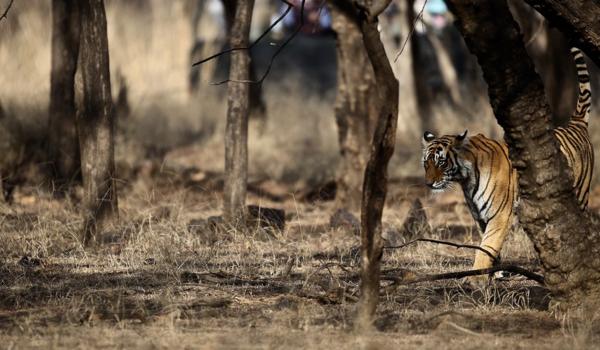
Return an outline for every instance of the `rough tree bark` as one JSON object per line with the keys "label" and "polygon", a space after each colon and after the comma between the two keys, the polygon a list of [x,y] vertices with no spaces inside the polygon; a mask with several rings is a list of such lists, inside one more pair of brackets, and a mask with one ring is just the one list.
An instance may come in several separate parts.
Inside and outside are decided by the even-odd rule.
{"label": "rough tree bark", "polygon": [[78,0],[52,0],[52,7],[53,24],[52,33],[49,121],[48,134],[48,150],[49,168],[53,181],[56,194],[64,193],[71,181],[76,181],[80,175],[80,158],[76,126],[75,83],[75,76],[79,51],[80,33],[80,25],[79,4]]}
{"label": "rough tree bark", "polygon": [[519,175],[520,204],[518,212],[520,223],[533,242],[545,272],[546,283],[553,294],[553,299],[558,307],[574,306],[589,302],[597,304],[600,300],[600,247],[597,243],[600,234],[592,228],[590,218],[579,210],[572,189],[572,175],[551,131],[550,109],[545,100],[543,84],[526,52],[521,34],[509,11],[506,0],[492,0],[484,2],[473,0],[448,0],[447,3],[457,19],[457,25],[464,37],[469,48],[477,57],[487,83],[490,101],[497,120],[505,132],[505,140],[509,147],[511,160]]}
{"label": "rough tree bark", "polygon": [[335,113],[341,156],[341,161],[337,171],[336,207],[358,212],[361,205],[363,177],[370,151],[370,145],[378,115],[376,100],[372,95],[376,93],[374,73],[363,45],[361,32],[357,20],[352,12],[340,9],[340,2],[333,1],[330,6],[332,17],[332,27],[337,35],[337,90],[335,106]]}
{"label": "rough tree bark", "polygon": [[[242,223],[245,215],[245,207],[247,183],[248,153],[247,146],[249,103],[249,91],[250,85],[239,81],[248,80],[250,59],[247,50],[239,50],[231,53],[230,74],[230,81],[228,85],[228,101],[227,120],[225,140],[225,170],[226,176],[224,194],[224,218],[230,223],[237,225]],[[229,34],[231,47],[248,47],[250,27],[254,0],[237,1],[234,7],[234,17]]]}
{"label": "rough tree bark", "polygon": [[600,19],[600,2],[596,1],[582,0],[526,0],[527,3],[539,12],[548,20],[574,42],[576,46],[585,52],[589,58],[593,60],[598,67],[600,67]]}
{"label": "rough tree bark", "polygon": [[[386,53],[377,28],[377,17],[389,4],[391,0],[380,0],[378,1],[364,1],[362,5],[355,1],[355,5],[359,8],[357,17],[362,36],[362,41],[375,75],[377,93],[372,96],[378,109],[378,117],[371,145],[370,157],[365,170],[361,211],[361,280],[360,287],[361,295],[359,300],[356,327],[360,330],[371,329],[379,299],[380,273],[380,263],[382,254],[381,219],[387,191],[387,167],[394,150],[398,111],[398,101],[399,87]],[[356,12],[352,7],[346,6],[347,11]]]}
{"label": "rough tree bark", "polygon": [[117,218],[118,214],[117,194],[115,181],[114,146],[114,123],[111,92],[108,45],[105,10],[103,0],[87,0],[79,2],[81,10],[81,65],[83,85],[83,112],[77,121],[81,154],[81,164],[84,189],[84,215],[83,242],[86,246],[94,242],[110,222]]}

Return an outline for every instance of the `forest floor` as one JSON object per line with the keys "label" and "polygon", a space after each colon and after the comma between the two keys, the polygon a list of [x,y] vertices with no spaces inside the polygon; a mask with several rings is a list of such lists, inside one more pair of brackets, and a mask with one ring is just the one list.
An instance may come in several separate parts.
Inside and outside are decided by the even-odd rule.
{"label": "forest floor", "polygon": [[[77,238],[81,223],[74,200],[56,200],[37,188],[23,188],[17,191],[14,204],[2,208],[0,219],[0,343],[3,348],[212,348],[227,349],[354,348],[381,349],[404,348],[529,348],[593,348],[600,344],[598,311],[573,321],[556,317],[548,310],[549,300],[546,288],[516,275],[494,281],[488,288],[474,288],[464,279],[391,286],[385,281],[374,332],[356,336],[352,327],[358,292],[358,239],[353,227],[331,228],[329,221],[334,205],[331,201],[308,202],[292,189],[271,182],[253,183],[249,203],[286,210],[285,230],[211,230],[205,218],[219,214],[222,177],[196,170],[175,174],[162,169],[153,175],[133,181],[120,189],[120,224],[102,239],[106,242],[92,252],[83,250]],[[480,236],[458,193],[431,196],[417,178],[393,179],[383,222],[388,244],[400,244],[405,238],[397,235],[415,198],[422,201],[432,229],[427,236],[463,243],[477,243]],[[401,249],[385,250],[382,268],[387,274],[436,273],[469,269],[473,251],[421,243]],[[522,231],[513,232],[503,252],[503,260],[540,272],[532,246]]]}

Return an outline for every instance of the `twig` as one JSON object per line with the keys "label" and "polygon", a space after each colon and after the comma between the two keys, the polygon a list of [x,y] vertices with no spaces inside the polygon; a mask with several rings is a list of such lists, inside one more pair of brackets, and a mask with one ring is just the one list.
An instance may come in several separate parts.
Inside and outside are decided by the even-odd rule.
{"label": "twig", "polygon": [[268,27],[256,40],[246,47],[237,47],[228,49],[212,55],[199,61],[192,64],[192,67],[198,66],[206,62],[230,52],[241,50],[250,50],[259,42],[279,23],[284,19],[293,7],[294,5],[284,0],[281,0],[288,5],[288,7],[281,16]]}
{"label": "twig", "polygon": [[452,242],[423,238],[418,238],[401,245],[397,246],[384,246],[383,249],[400,249],[418,242],[427,242],[439,244],[452,246],[458,248],[465,248],[478,250],[483,252],[487,255],[492,259],[494,263],[498,263],[501,261],[497,257],[487,250],[479,246],[467,244],[460,244]]}
{"label": "twig", "polygon": [[[403,44],[400,50],[394,59],[394,62],[397,62],[398,59],[404,50],[407,43],[411,38],[413,34],[416,27],[417,22],[422,18],[425,7],[427,3],[427,1],[428,0],[424,1],[423,5],[420,11],[417,15],[414,21],[410,31]],[[413,9],[407,9],[407,11],[413,11]]]}
{"label": "twig", "polygon": [[545,281],[544,276],[535,273],[516,265],[501,264],[489,268],[472,270],[460,271],[447,273],[428,275],[414,275],[414,278],[410,275],[404,274],[405,276],[400,277],[392,275],[383,275],[381,279],[392,281],[396,284],[401,284],[401,285],[450,279],[458,279],[471,276],[485,275],[500,271],[506,271],[521,275],[540,284],[544,285]]}
{"label": "twig", "polygon": [[[251,80],[234,80],[228,79],[215,83],[211,83],[211,85],[221,85],[225,83],[232,82],[252,84],[261,84],[269,74],[275,59],[289,42],[297,35],[304,25],[304,9],[306,0],[302,0],[300,7],[300,23],[291,35],[282,43],[271,57],[266,70],[260,79],[255,81]],[[236,47],[225,50],[201,60],[193,64],[192,67],[197,66],[225,54],[241,50],[250,50],[259,42],[278,24],[285,18],[294,6],[294,5],[286,0],[280,0],[288,6],[284,13],[265,30],[256,40],[246,47]]]}
{"label": "twig", "polygon": [[329,270],[330,275],[332,273],[331,272],[328,267],[338,267],[347,273],[351,273],[352,272],[347,269],[347,267],[341,264],[333,262],[323,262],[317,269],[308,274],[301,288],[302,289],[304,289],[308,284],[312,277],[318,273],[322,270],[326,269]]}
{"label": "twig", "polygon": [[0,17],[0,22],[2,19],[6,19],[9,11],[13,4],[14,0],[11,0],[4,12]]}

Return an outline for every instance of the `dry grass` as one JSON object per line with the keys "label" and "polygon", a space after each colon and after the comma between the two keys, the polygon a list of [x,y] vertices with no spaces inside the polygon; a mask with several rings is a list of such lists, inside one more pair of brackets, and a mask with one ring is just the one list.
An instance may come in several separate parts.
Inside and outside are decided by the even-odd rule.
{"label": "dry grass", "polygon": [[[332,207],[330,203],[309,204],[289,199],[283,202],[273,202],[251,195],[250,202],[286,208],[288,221],[285,231],[271,233],[256,229],[245,232],[230,230],[213,233],[189,230],[187,225],[191,220],[218,214],[220,205],[218,193],[173,187],[165,177],[178,184],[178,176],[165,172],[159,179],[139,178],[121,190],[121,222],[107,237],[108,242],[96,251],[84,251],[76,238],[80,222],[75,206],[32,193],[33,199],[22,188],[18,204],[3,209],[1,224],[1,257],[0,318],[2,343],[15,348],[48,347],[231,348],[306,348],[349,347],[390,348],[419,346],[426,348],[526,347],[535,348],[589,347],[597,341],[598,315],[558,320],[547,311],[547,292],[541,287],[517,277],[497,282],[487,289],[477,289],[462,281],[425,283],[388,289],[382,296],[375,333],[358,336],[351,331],[358,286],[356,247],[360,241],[352,233],[328,228],[328,216]],[[383,270],[404,269],[428,273],[467,269],[473,252],[423,244],[385,253]],[[470,222],[456,193],[439,197],[424,197],[426,210],[436,228],[434,236],[467,242],[478,239],[477,232],[448,230],[456,225],[445,218],[450,207],[457,222]],[[394,185],[392,201],[384,219],[385,229],[393,229],[403,223],[402,206],[420,192],[409,180]],[[515,262],[534,270],[538,268],[527,238],[517,231],[512,235],[505,252],[505,261]],[[25,255],[40,262],[26,266],[21,258]]]}

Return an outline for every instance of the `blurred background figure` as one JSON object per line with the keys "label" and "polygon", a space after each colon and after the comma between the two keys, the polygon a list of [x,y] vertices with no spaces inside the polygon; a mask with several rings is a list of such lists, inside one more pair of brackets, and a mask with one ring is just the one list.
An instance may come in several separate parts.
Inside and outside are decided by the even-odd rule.
{"label": "blurred background figure", "polygon": [[[306,35],[317,35],[326,34],[331,32],[331,17],[327,6],[324,1],[314,0],[306,0],[304,4],[304,24],[300,30],[300,32]],[[274,28],[274,37],[279,38],[296,30],[300,23],[301,13],[301,8],[302,0],[292,0],[291,2],[294,6],[288,15],[284,18],[282,22]],[[287,9],[289,5],[283,4],[279,8],[278,12],[271,17],[272,23],[284,13]]]}

